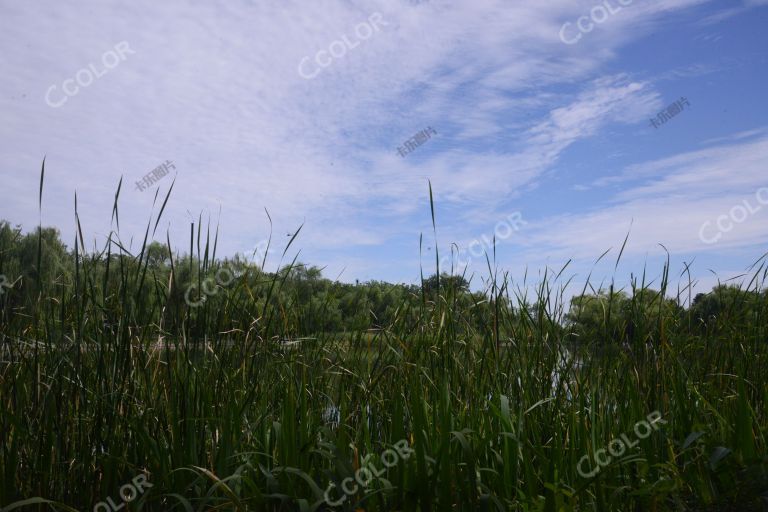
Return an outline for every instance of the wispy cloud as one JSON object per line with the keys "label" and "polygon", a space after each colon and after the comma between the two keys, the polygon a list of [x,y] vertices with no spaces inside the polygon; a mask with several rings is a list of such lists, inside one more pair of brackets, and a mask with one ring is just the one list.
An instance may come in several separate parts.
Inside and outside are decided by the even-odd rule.
{"label": "wispy cloud", "polygon": [[756,191],[766,185],[765,169],[768,164],[768,136],[762,135],[702,150],[684,153],[675,156],[630,167],[612,182],[628,185],[607,198],[605,204],[582,213],[556,216],[540,221],[528,229],[525,245],[529,253],[539,255],[545,253],[558,258],[576,257],[588,260],[606,249],[619,246],[629,232],[630,238],[625,251],[627,255],[651,252],[661,243],[676,254],[698,254],[730,248],[758,247],[765,242],[765,234],[768,229],[768,205],[724,236],[717,245],[705,244],[700,238],[701,225],[707,221],[714,222],[719,215],[725,215],[735,206],[749,199],[757,208]]}
{"label": "wispy cloud", "polygon": [[[0,17],[0,41],[9,49],[0,62],[5,79],[0,84],[0,165],[6,196],[0,216],[31,227],[38,220],[33,199],[40,161],[46,153],[48,166],[43,221],[58,224],[70,240],[73,196],[77,189],[81,217],[88,232],[106,234],[113,192],[120,176],[124,176],[121,222],[124,238],[142,232],[153,195],[134,192],[134,183],[161,161],[173,160],[179,172],[163,225],[170,225],[172,239],[183,247],[191,214],[220,212],[222,252],[248,251],[269,232],[264,208],[272,214],[274,232],[282,236],[305,224],[299,243],[308,262],[315,256],[333,272],[345,267],[366,274],[384,266],[411,265],[416,252],[403,254],[404,240],[428,229],[426,180],[431,179],[440,204],[442,240],[469,241],[512,210],[509,203],[529,197],[560,177],[558,167],[571,151],[613,129],[631,130],[662,105],[659,83],[716,73],[718,67],[699,59],[677,72],[634,69],[619,58],[622,49],[670,23],[698,14],[706,0],[651,0],[632,4],[572,47],[563,44],[558,35],[561,25],[589,11],[596,2],[557,0],[545,3],[511,3],[500,0],[406,2],[373,1],[305,3],[297,1],[175,5],[140,1],[119,8],[94,2],[85,9],[66,2],[43,6],[35,3],[6,4]],[[692,166],[718,180],[711,163],[755,165],[755,161],[720,148],[627,166],[627,175],[588,178],[595,186],[624,185],[602,209],[585,214],[561,208],[539,218],[540,234],[528,243],[565,252],[596,253],[595,247],[621,230],[648,205],[684,190]],[[127,41],[137,53],[59,108],[51,109],[43,99],[48,86],[67,80],[120,41]],[[297,65],[350,34],[374,13],[381,13],[381,30],[334,60],[310,81],[301,76]],[[439,132],[429,143],[405,160],[395,150],[402,140],[430,124]],[[602,230],[602,240],[589,225],[605,220],[622,228]],[[369,260],[360,255],[372,247],[387,247]],[[564,226],[573,220],[578,227],[570,235]],[[748,186],[745,177],[728,183]]]}

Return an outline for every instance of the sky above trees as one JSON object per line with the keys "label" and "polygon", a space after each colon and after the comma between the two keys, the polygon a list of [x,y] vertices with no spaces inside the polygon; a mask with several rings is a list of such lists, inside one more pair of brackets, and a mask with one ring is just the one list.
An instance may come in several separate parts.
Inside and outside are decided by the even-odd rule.
{"label": "sky above trees", "polygon": [[[517,278],[571,262],[567,271],[578,289],[603,251],[613,249],[594,270],[593,280],[642,273],[645,264],[656,277],[669,249],[674,277],[691,261],[702,291],[739,274],[764,252],[768,222],[765,171],[768,160],[767,104],[765,99],[768,4],[765,0],[503,1],[230,2],[225,5],[187,2],[65,2],[42,4],[0,1],[0,71],[0,175],[3,185],[0,217],[30,229],[38,224],[37,189],[42,158],[47,157],[42,222],[59,228],[65,241],[74,239],[74,192],[85,237],[103,244],[109,231],[113,196],[122,175],[120,238],[139,244],[157,191],[161,200],[175,178],[175,187],[156,238],[187,246],[190,223],[201,214],[221,226],[220,253],[250,253],[270,234],[266,210],[272,218],[275,266],[290,235],[305,224],[293,247],[301,250],[301,260],[324,268],[324,276],[349,282],[372,279],[417,283],[420,264],[433,270],[435,248],[427,181],[433,183],[438,249],[448,255],[454,242],[466,261],[469,246],[487,248],[500,223],[518,211],[525,223],[497,242],[496,260]],[[470,273],[488,273],[484,256],[471,256]],[[630,234],[618,269],[615,262],[626,234]]]}

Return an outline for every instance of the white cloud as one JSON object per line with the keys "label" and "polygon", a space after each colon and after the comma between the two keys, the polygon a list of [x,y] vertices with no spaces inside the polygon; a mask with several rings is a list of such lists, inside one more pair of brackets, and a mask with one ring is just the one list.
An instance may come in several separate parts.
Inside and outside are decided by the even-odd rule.
{"label": "white cloud", "polygon": [[[768,136],[762,134],[747,140],[738,140],[707,149],[685,153],[628,168],[617,180],[628,186],[612,196],[606,204],[583,213],[556,216],[537,223],[526,230],[525,246],[530,256],[544,254],[560,258],[573,257],[588,260],[610,247],[618,248],[626,235],[631,234],[624,254],[629,256],[655,251],[660,243],[676,254],[702,254],[730,249],[755,247],[764,243],[768,224],[768,205],[761,205],[755,193],[765,185],[765,169],[768,162]],[[701,225],[708,221],[714,224],[718,216],[725,215],[746,200],[755,212],[742,222],[738,222],[715,244],[704,243],[700,238]],[[709,228],[704,237],[711,238],[717,228]]]}
{"label": "white cloud", "polygon": [[[427,195],[426,178],[432,179],[442,211],[451,211],[440,240],[472,240],[480,228],[507,214],[505,202],[535,188],[572,144],[597,134],[608,125],[637,123],[661,104],[652,84],[619,72],[594,80],[623,44],[640,37],[668,15],[703,4],[705,0],[663,0],[634,3],[572,48],[562,43],[557,35],[562,23],[586,12],[597,2],[557,0],[541,4],[495,0],[408,2],[287,1],[173,4],[141,1],[116,7],[105,3],[6,4],[0,22],[0,41],[8,49],[0,65],[4,78],[0,85],[0,162],[5,198],[0,216],[30,227],[38,222],[35,197],[40,161],[48,154],[43,222],[61,227],[67,240],[73,238],[72,209],[74,190],[78,190],[80,216],[87,232],[107,233],[114,189],[121,174],[126,178],[120,206],[123,238],[142,235],[155,190],[138,193],[132,184],[164,160],[174,160],[179,175],[161,227],[171,224],[173,241],[185,249],[190,213],[221,211],[221,252],[247,251],[270,230],[263,208],[271,213],[277,239],[306,222],[300,241],[310,254],[337,249],[340,268],[348,258],[356,269],[379,265],[347,255],[349,246],[383,245],[396,236],[428,230],[422,216]],[[649,193],[671,198],[683,185],[698,191],[682,168],[699,163],[699,171],[720,179],[712,160],[755,166],[756,160],[723,151],[637,167],[649,180],[617,198],[627,202],[606,211],[547,220],[538,241],[558,249],[583,251],[588,241],[598,244],[627,228],[627,217],[638,216]],[[124,39],[136,53],[56,110],[44,104],[45,89],[66,79]],[[379,11],[385,23],[381,31],[338,58],[312,80],[302,79],[297,68],[303,57],[313,57]],[[428,125],[436,127],[438,135],[403,160],[395,151],[404,139]],[[575,221],[580,238],[568,233],[558,242],[563,223]],[[593,221],[618,226],[597,234],[583,223]],[[169,176],[158,184],[164,193],[172,180]],[[654,178],[655,168],[671,176]]]}

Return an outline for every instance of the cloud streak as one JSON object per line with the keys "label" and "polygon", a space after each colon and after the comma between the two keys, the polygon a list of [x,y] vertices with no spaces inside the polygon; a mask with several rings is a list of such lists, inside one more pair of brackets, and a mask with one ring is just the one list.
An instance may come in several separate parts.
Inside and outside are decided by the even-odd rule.
{"label": "cloud streak", "polygon": [[[123,239],[142,233],[153,195],[136,192],[134,183],[162,161],[173,160],[179,174],[163,225],[170,225],[172,241],[183,247],[190,223],[201,211],[216,217],[220,208],[222,253],[248,252],[269,233],[264,208],[271,212],[277,236],[306,225],[299,240],[305,260],[328,266],[330,275],[346,267],[365,279],[386,266],[388,279],[406,279],[415,270],[418,234],[429,231],[426,181],[431,179],[439,201],[441,240],[470,242],[559,177],[570,153],[613,130],[634,130],[664,104],[657,81],[694,77],[717,67],[692,62],[687,73],[649,73],[618,64],[621,50],[674,19],[699,19],[706,0],[636,1],[570,48],[557,35],[562,24],[596,3],[555,0],[544,5],[496,0],[408,2],[232,2],[226,5],[187,3],[182,6],[141,1],[119,7],[93,2],[85,9],[74,3],[5,5],[0,20],[0,42],[18,50],[4,55],[0,67],[7,79],[0,83],[0,111],[9,122],[0,125],[0,162],[6,199],[0,216],[31,228],[38,218],[33,198],[41,159],[47,154],[47,178],[43,219],[73,239],[72,206],[76,189],[85,230],[101,237],[109,231],[112,194],[121,175],[125,180],[120,206]],[[681,250],[696,250],[696,241],[681,235],[701,221],[703,208],[694,204],[719,190],[705,208],[721,207],[755,184],[754,176],[727,177],[726,164],[755,170],[766,148],[761,138],[748,144],[728,144],[627,165],[625,173],[594,176],[590,190],[623,187],[596,209],[560,208],[546,214],[523,213],[534,228],[524,248],[533,263],[540,253],[594,255],[607,240],[624,234],[632,218],[638,248],[655,238],[675,238]],[[72,76],[122,40],[136,53],[56,109],[45,104],[46,89]],[[405,160],[395,150],[405,138],[431,124],[438,135]],[[341,55],[338,42],[379,12],[376,33]],[[314,67],[320,51],[339,54],[309,81],[297,69],[307,56]],[[722,244],[750,244],[758,234],[749,227]],[[665,204],[673,198],[679,210],[672,225],[659,230],[675,208]],[[702,185],[694,178],[703,177],[713,185]]]}

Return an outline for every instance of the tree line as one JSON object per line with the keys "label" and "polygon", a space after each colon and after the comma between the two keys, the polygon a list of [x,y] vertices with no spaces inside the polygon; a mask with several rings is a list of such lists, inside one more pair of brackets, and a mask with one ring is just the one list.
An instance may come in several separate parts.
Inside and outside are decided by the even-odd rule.
{"label": "tree line", "polygon": [[[0,319],[4,323],[13,321],[13,316],[42,315],[47,308],[64,307],[70,302],[90,303],[92,314],[82,322],[99,322],[104,329],[115,329],[128,318],[135,319],[132,329],[154,326],[170,334],[195,325],[200,335],[212,334],[208,325],[247,329],[267,322],[283,336],[309,336],[321,333],[353,333],[384,329],[396,322],[417,326],[425,308],[445,307],[482,332],[508,337],[516,333],[509,320],[524,320],[534,327],[543,316],[556,321],[546,323],[561,328],[552,335],[569,337],[574,342],[629,343],[641,338],[650,341],[663,340],[665,329],[684,329],[694,332],[735,329],[745,325],[768,325],[765,316],[768,295],[755,284],[750,290],[721,284],[708,293],[698,293],[686,308],[683,300],[641,285],[628,291],[611,289],[575,296],[565,308],[551,305],[551,298],[542,293],[532,305],[515,295],[507,282],[494,284],[475,292],[464,275],[433,274],[422,279],[421,286],[373,281],[351,284],[324,278],[320,268],[295,261],[271,273],[241,256],[216,260],[207,247],[197,255],[172,253],[168,245],[154,241],[144,245],[139,253],[133,255],[114,239],[99,251],[84,252],[81,241],[69,249],[55,228],[46,227],[23,233],[21,228],[0,220],[0,275],[4,276],[0,299]],[[230,274],[224,285],[210,279],[225,269]],[[241,322],[250,317],[252,325],[229,325],[232,321]]]}

